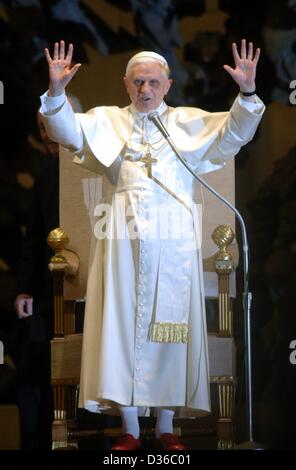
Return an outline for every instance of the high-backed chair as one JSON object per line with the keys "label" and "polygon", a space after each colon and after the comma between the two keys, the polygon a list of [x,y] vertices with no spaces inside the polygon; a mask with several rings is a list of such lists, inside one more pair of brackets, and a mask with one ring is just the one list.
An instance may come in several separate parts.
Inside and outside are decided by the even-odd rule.
{"label": "high-backed chair", "polygon": [[[82,334],[75,333],[75,305],[84,300],[86,287],[89,242],[94,222],[92,214],[101,197],[100,177],[73,164],[69,152],[61,148],[60,157],[60,224],[62,228],[50,234],[49,242],[56,251],[56,255],[51,261],[49,265],[53,275],[55,302],[54,336],[52,342],[52,383],[54,391],[55,413],[55,421],[53,427],[53,448],[64,447],[67,443],[74,442],[73,438],[87,433],[75,430],[75,421],[77,408],[81,353]],[[232,212],[206,190],[200,190],[196,197],[203,201],[203,245],[205,292],[207,299],[218,299],[218,330],[208,334],[211,384],[217,384],[218,408],[217,434],[218,438],[218,448],[223,449],[233,448],[233,413],[235,393],[235,347],[233,338],[232,299],[235,295],[235,270],[238,256],[233,234],[235,221]],[[207,175],[204,179],[229,200],[234,202],[234,164],[232,160],[220,171]],[[120,435],[120,429],[102,430],[101,435]],[[178,434],[185,435],[185,431],[177,429]],[[88,435],[101,434],[91,430]]]}

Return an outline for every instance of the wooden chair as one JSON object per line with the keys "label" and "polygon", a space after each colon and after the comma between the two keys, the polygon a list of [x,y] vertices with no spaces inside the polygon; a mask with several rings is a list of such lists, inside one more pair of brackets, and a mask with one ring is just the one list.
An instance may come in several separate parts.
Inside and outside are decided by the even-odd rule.
{"label": "wooden chair", "polygon": [[[56,250],[56,255],[51,259],[49,267],[53,274],[54,290],[54,336],[51,343],[52,353],[52,382],[54,394],[55,420],[53,424],[53,448],[76,446],[76,439],[83,436],[119,436],[122,428],[112,428],[100,430],[81,431],[77,429],[76,415],[77,409],[81,354],[82,334],[75,331],[75,307],[85,296],[88,250],[90,234],[93,224],[91,214],[101,195],[99,189],[100,178],[92,173],[73,165],[69,153],[61,148],[60,157],[60,224],[63,228],[52,232],[49,236],[49,245]],[[232,449],[234,444],[233,417],[236,384],[235,363],[236,352],[233,336],[233,323],[232,300],[235,295],[234,271],[237,264],[237,246],[233,241],[234,215],[210,194],[204,192],[203,196],[206,215],[203,226],[205,287],[207,299],[218,299],[218,310],[219,326],[217,332],[208,334],[210,369],[210,380],[216,387],[219,413],[217,423],[218,449]],[[229,162],[223,170],[209,175],[205,179],[233,203],[234,197],[234,173],[233,162]],[[183,436],[195,434],[193,429],[178,428],[173,431]]]}

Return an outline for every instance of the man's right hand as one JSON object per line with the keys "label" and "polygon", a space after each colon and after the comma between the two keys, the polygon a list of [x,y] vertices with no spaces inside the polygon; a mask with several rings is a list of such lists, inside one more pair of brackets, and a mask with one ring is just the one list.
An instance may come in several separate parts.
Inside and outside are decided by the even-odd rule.
{"label": "man's right hand", "polygon": [[82,64],[76,64],[71,69],[71,64],[73,53],[73,45],[69,43],[68,51],[65,57],[65,43],[62,39],[59,44],[57,41],[54,46],[54,51],[53,58],[51,58],[49,51],[46,47],[45,54],[46,58],[49,68],[49,77],[50,81],[49,86],[49,96],[56,96],[60,95],[64,93],[66,87]]}
{"label": "man's right hand", "polygon": [[15,303],[15,307],[18,318],[22,319],[31,316],[33,313],[33,297],[28,294],[19,294],[16,298]]}

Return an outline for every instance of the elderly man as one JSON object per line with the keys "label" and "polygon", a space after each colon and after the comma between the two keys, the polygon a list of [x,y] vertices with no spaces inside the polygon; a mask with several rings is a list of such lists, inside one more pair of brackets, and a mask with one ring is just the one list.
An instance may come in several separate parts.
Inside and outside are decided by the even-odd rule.
{"label": "elderly man", "polygon": [[113,107],[97,107],[84,114],[74,114],[65,97],[65,88],[81,65],[70,66],[74,47],[70,44],[66,54],[64,41],[55,44],[53,59],[46,48],[50,79],[49,90],[41,98],[41,111],[47,132],[54,140],[76,153],[75,162],[103,175],[104,204],[96,208],[97,221],[91,246],[84,331],[80,394],[80,406],[98,412],[119,409],[123,423],[123,435],[111,449],[116,450],[136,450],[141,446],[138,416],[147,414],[151,406],[157,410],[156,437],[160,446],[167,450],[181,450],[186,448],[173,433],[173,417],[176,409],[181,416],[197,416],[210,412],[208,355],[201,252],[200,247],[200,219],[193,200],[195,186],[193,177],[179,161],[160,131],[149,118],[150,111],[156,111],[189,165],[200,174],[219,169],[253,137],[265,107],[255,93],[255,76],[260,50],[253,54],[253,45],[242,39],[240,55],[233,43],[234,68],[224,65],[225,69],[239,85],[240,93],[229,112],[209,113],[200,109],[183,107],[173,108],[166,105],[164,99],[172,84],[169,68],[165,58],[153,52],[144,51],[133,56],[128,63],[124,83],[132,104],[124,108]]}

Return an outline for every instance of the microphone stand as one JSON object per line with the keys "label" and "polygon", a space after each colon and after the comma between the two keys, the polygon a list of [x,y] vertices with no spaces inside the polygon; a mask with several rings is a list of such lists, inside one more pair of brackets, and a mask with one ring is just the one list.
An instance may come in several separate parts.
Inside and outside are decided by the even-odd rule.
{"label": "microphone stand", "polygon": [[180,161],[197,180],[213,194],[225,204],[234,212],[240,223],[242,238],[243,260],[243,289],[242,301],[243,305],[245,329],[246,379],[246,393],[248,426],[247,430],[248,434],[247,439],[248,440],[234,447],[237,449],[262,450],[263,446],[255,442],[253,436],[253,407],[252,384],[252,359],[251,336],[251,307],[252,295],[249,289],[249,254],[247,234],[245,223],[239,211],[225,198],[193,171],[176,147],[167,130],[164,126],[157,112],[151,112],[148,117],[156,126],[163,135]]}

